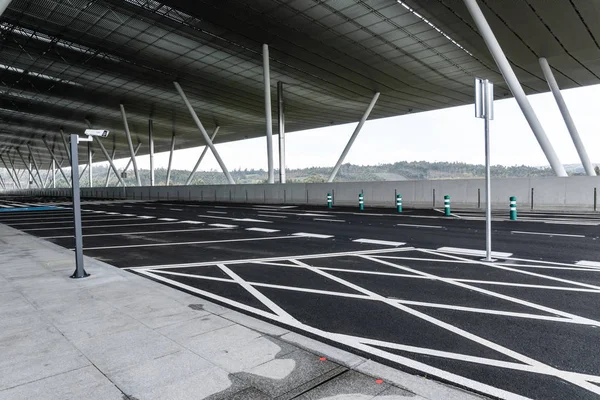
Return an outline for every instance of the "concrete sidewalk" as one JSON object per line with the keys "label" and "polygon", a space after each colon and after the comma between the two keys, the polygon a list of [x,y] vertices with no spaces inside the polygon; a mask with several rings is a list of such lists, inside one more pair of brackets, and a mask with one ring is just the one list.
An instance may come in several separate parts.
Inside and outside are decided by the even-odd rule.
{"label": "concrete sidewalk", "polygon": [[410,375],[184,293],[86,257],[86,269],[92,276],[78,281],[69,278],[74,269],[74,254],[55,245],[0,224],[0,375],[0,398],[4,400],[25,399],[149,400],[154,399],[236,399],[240,400],[271,399],[388,400],[405,399],[424,400],[455,399],[474,400],[483,398],[424,378]]}

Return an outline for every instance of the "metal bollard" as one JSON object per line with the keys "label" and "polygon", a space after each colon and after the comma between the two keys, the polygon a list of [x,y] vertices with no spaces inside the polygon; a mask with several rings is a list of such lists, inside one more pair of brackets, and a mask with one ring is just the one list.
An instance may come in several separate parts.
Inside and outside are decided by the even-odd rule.
{"label": "metal bollard", "polygon": [[397,194],[396,201],[397,208],[397,212],[400,213],[402,212],[402,196],[399,194]]}
{"label": "metal bollard", "polygon": [[516,200],[517,200],[515,196],[511,196],[510,199],[510,220],[517,220],[517,209]]}
{"label": "metal bollard", "polygon": [[445,212],[445,216],[450,216],[451,214],[450,201],[450,197],[449,195],[445,195],[444,198],[444,204]]}
{"label": "metal bollard", "polygon": [[364,210],[364,196],[361,192],[358,197],[359,201],[359,208],[360,210]]}
{"label": "metal bollard", "polygon": [[327,206],[330,210],[332,207],[332,197],[331,193],[328,193],[327,196]]}

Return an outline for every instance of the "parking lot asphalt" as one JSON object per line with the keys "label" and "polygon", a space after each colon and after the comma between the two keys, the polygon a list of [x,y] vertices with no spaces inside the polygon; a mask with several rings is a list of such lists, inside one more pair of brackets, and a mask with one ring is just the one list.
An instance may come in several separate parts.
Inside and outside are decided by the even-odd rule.
{"label": "parking lot asphalt", "polygon": [[[374,358],[401,369],[428,376],[498,398],[569,399],[597,399],[600,394],[600,310],[597,306],[600,293],[600,215],[589,213],[524,212],[518,221],[509,221],[506,214],[494,212],[493,233],[494,262],[484,262],[485,226],[479,211],[455,211],[450,218],[435,210],[406,210],[401,215],[392,210],[281,206],[179,202],[105,201],[84,201],[82,205],[84,254],[135,273]],[[68,248],[74,247],[72,217],[68,202],[58,198],[52,202],[11,198],[0,202],[0,222]],[[58,209],[34,210],[41,205]]]}

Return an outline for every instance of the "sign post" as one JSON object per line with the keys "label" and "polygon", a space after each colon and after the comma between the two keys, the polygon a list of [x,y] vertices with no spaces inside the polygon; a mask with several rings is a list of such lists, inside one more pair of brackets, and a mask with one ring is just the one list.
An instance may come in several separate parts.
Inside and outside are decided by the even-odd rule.
{"label": "sign post", "polygon": [[486,204],[486,256],[484,260],[490,262],[495,260],[491,258],[491,191],[490,168],[490,145],[489,128],[490,120],[493,120],[493,85],[487,80],[475,78],[475,117],[484,119],[485,145],[485,174],[486,190],[485,194]]}

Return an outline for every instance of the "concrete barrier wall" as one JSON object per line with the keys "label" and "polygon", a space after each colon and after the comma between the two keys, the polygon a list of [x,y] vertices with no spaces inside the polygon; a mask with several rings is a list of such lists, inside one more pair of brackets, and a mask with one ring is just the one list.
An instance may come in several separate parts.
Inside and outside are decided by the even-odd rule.
{"label": "concrete barrier wall", "polygon": [[[327,193],[333,194],[334,205],[357,206],[359,193],[364,193],[366,206],[385,207],[395,207],[395,195],[402,194],[404,207],[425,208],[442,208],[444,195],[450,195],[452,208],[485,208],[485,181],[481,179],[458,179],[456,180],[430,180],[383,182],[312,183],[308,184],[298,183],[280,185],[256,184],[226,185],[135,187],[81,188],[82,197],[99,199],[118,198],[141,200],[181,200],[265,204],[296,204],[325,205]],[[509,197],[516,196],[519,209],[543,209],[595,211],[599,206],[596,193],[600,188],[600,177],[564,177],[537,178],[492,179],[492,207],[498,209],[508,209]],[[4,192],[12,194],[24,194],[38,196],[70,196],[70,189],[30,189],[26,190]]]}

